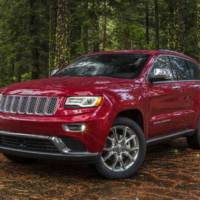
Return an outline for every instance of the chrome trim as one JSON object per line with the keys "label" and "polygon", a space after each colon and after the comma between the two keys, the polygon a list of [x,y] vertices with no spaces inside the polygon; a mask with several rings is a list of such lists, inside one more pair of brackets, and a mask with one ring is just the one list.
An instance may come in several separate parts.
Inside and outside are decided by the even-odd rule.
{"label": "chrome trim", "polygon": [[[195,63],[195,60],[191,58],[190,57],[183,54],[183,57],[182,55],[178,55],[170,54],[170,51],[169,53],[165,52],[160,52],[162,53],[157,56],[162,56],[175,57],[180,58],[184,60],[197,64],[198,63]],[[171,52],[174,53],[179,53],[175,51],[176,52]]]}
{"label": "chrome trim", "polygon": [[[55,114],[56,110],[57,110],[58,102],[58,98],[54,96],[50,96],[52,97],[47,97],[47,105],[48,105],[46,109],[46,112],[43,113],[47,116],[53,116],[51,115]],[[48,109],[53,98],[54,99],[55,98],[55,104],[54,109],[52,113],[48,113]]]}
{"label": "chrome trim", "polygon": [[[44,116],[42,115],[50,116],[54,115],[57,109],[58,103],[59,98],[55,96],[49,97],[45,96],[41,96],[15,95],[3,95],[4,100],[2,101],[0,101],[0,112],[6,113],[19,114],[33,115],[37,115]],[[45,105],[41,113],[38,113],[38,108],[40,101],[43,97],[45,100]],[[23,98],[28,98],[26,102],[26,104],[23,104]],[[29,110],[32,106],[33,110],[31,113]],[[23,107],[23,112],[21,112],[21,107]],[[12,98],[10,103],[9,104],[9,99]],[[53,101],[53,106],[49,107],[50,106]],[[50,111],[48,114],[48,109],[50,109]],[[34,104],[33,104],[34,101],[36,103]],[[33,101],[32,104],[31,101],[32,101]],[[8,110],[7,108],[8,106]]]}
{"label": "chrome trim", "polygon": [[0,133],[1,135],[10,136],[25,137],[29,138],[44,139],[49,139],[50,136],[38,135],[31,134],[27,134],[12,132],[0,130]]}
{"label": "chrome trim", "polygon": [[10,113],[14,113],[13,110],[13,108],[15,100],[15,96],[13,95],[11,96],[13,97],[12,102],[10,108]]}
{"label": "chrome trim", "polygon": [[7,111],[6,112],[6,107],[8,99],[8,96],[6,96],[5,99],[3,111],[4,112],[6,113]]}
{"label": "chrome trim", "polygon": [[153,122],[154,125],[159,125],[164,123],[168,123],[172,121],[171,119],[165,119],[167,120],[162,120]]}
{"label": "chrome trim", "polygon": [[[35,110],[35,109],[37,105],[37,96],[29,96],[30,98],[29,106],[27,110],[26,109],[26,114],[29,115],[37,115],[35,112],[34,114]],[[31,100],[34,98],[36,98],[35,106],[33,108],[33,112],[29,112],[29,107],[30,109]]]}
{"label": "chrome trim", "polygon": [[[49,98],[48,97],[42,97],[39,99],[38,100],[35,110],[35,114],[38,115],[42,115],[46,114],[46,107],[49,100]],[[40,105],[40,102],[42,98],[46,99],[45,100],[44,109],[43,107],[43,111],[44,112],[40,113],[38,111]]]}
{"label": "chrome trim", "polygon": [[0,149],[13,151],[20,152],[28,153],[33,154],[43,155],[58,156],[65,157],[63,156],[71,157],[69,156],[79,157],[96,156],[100,153],[81,152],[72,152],[62,140],[61,138],[54,136],[50,136],[40,135],[30,134],[18,133],[6,131],[0,130],[0,135],[11,136],[23,137],[37,139],[43,139],[50,140],[60,152],[61,153],[50,153],[34,151],[17,149],[16,148],[4,147],[0,145]]}
{"label": "chrome trim", "polygon": [[[62,127],[64,131],[68,132],[81,133],[85,131],[86,127],[87,126],[83,123],[78,123],[70,124],[71,123],[67,124],[63,124]],[[74,126],[72,125],[79,126],[82,128],[79,130],[72,130],[70,127],[71,126],[69,125]],[[83,125],[84,127],[83,129],[82,127]]]}
{"label": "chrome trim", "polygon": [[50,137],[50,139],[57,148],[61,153],[68,153],[70,150],[62,140],[63,139],[61,139],[57,137]]}
{"label": "chrome trim", "polygon": [[[200,80],[172,80],[170,81],[158,81],[153,83],[154,85],[164,83],[162,84],[167,83],[165,84],[170,83],[178,83],[191,82],[200,82]],[[199,84],[199,86],[200,86],[200,85]]]}
{"label": "chrome trim", "polygon": [[55,136],[51,136],[37,135],[29,134],[17,133],[5,131],[1,131],[0,129],[0,135],[10,136],[23,137],[28,138],[43,139],[51,141],[58,150],[62,153],[68,153],[70,150],[60,138]]}
{"label": "chrome trim", "polygon": [[173,85],[175,86],[172,86],[172,89],[176,90],[177,89],[181,89],[181,86],[177,85]]}
{"label": "chrome trim", "polygon": [[91,158],[99,156],[99,153],[81,152],[70,152],[65,154],[59,153],[50,153],[34,151],[24,150],[13,148],[4,147],[0,146],[0,151],[7,153],[19,154],[19,153],[30,157],[34,157],[41,158],[39,157],[48,158],[60,159],[69,158]]}
{"label": "chrome trim", "polygon": [[199,88],[200,86],[200,84],[196,84],[189,86],[189,88]]}
{"label": "chrome trim", "polygon": [[183,136],[186,136],[194,133],[195,131],[195,129],[189,129],[187,130],[182,131],[175,133],[166,135],[158,137],[151,138],[147,140],[146,141],[146,142],[148,145],[161,142],[167,140]]}

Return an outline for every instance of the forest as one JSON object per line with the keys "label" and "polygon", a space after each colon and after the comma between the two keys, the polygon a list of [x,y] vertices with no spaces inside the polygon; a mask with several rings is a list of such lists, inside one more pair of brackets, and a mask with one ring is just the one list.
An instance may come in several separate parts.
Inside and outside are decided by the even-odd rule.
{"label": "forest", "polygon": [[200,0],[0,0],[0,87],[13,82],[18,82],[30,79],[35,79],[44,77],[48,77],[53,68],[69,63],[73,59],[88,52],[109,50],[132,49],[168,49],[182,52],[200,60],[200,54],[199,50],[200,44]]}

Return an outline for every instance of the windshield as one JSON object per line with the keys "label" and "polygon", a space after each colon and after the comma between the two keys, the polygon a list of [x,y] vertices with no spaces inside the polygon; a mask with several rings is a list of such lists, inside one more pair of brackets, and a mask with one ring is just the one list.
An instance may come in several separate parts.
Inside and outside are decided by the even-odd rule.
{"label": "windshield", "polygon": [[141,71],[148,57],[148,55],[140,54],[97,54],[99,55],[84,56],[79,58],[67,66],[57,72],[54,76],[106,76],[122,78],[135,78]]}

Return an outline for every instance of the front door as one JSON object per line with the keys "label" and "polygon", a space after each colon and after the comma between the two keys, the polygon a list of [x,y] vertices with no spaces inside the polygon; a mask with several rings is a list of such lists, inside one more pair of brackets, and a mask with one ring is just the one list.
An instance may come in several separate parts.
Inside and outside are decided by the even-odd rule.
{"label": "front door", "polygon": [[154,61],[150,75],[153,76],[160,71],[168,77],[164,80],[158,80],[149,84],[148,93],[147,91],[148,102],[149,124],[148,129],[149,137],[155,137],[164,135],[174,133],[183,129],[182,121],[183,113],[183,108],[185,103],[183,97],[184,93],[183,89],[184,89],[176,79],[175,75],[173,73],[170,62],[168,56],[158,56]]}

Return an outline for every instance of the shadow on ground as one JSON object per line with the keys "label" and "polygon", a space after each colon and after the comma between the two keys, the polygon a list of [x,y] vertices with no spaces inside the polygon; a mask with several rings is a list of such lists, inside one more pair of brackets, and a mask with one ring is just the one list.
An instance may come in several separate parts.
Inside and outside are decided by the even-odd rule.
{"label": "shadow on ground", "polygon": [[89,199],[94,200],[143,200],[160,199],[164,200],[173,199],[193,199],[191,200],[200,199],[200,151],[189,149],[184,139],[180,139],[173,142],[152,147],[148,151],[145,163],[136,176],[125,180],[105,180],[99,176],[95,170],[90,166],[78,164],[74,165],[67,163],[58,162],[54,163],[41,162],[30,165],[17,165],[7,160],[1,155],[0,158],[0,200],[85,200]]}

